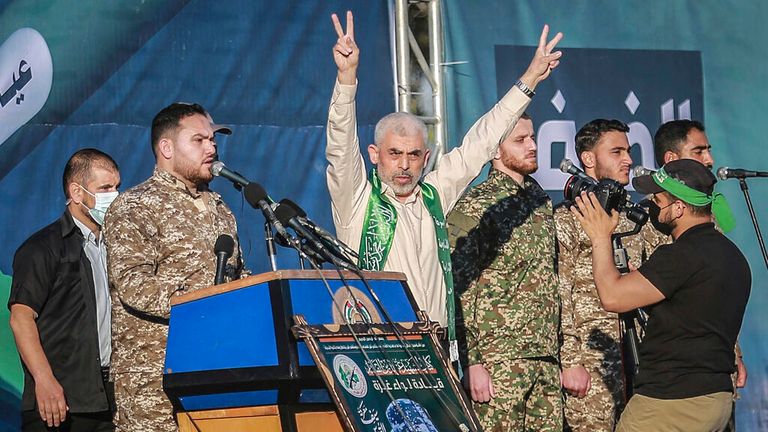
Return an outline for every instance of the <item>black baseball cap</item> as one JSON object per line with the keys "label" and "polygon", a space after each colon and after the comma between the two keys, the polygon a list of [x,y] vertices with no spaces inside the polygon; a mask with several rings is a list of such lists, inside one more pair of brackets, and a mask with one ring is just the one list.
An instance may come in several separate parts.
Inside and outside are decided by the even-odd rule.
{"label": "black baseball cap", "polygon": [[211,115],[208,110],[203,107],[199,104],[195,103],[183,102],[176,102],[170,106],[173,106],[174,104],[183,105],[192,105],[196,106],[204,112],[210,123],[211,127],[215,133],[220,133],[228,135],[232,135],[232,130],[227,126],[220,124],[216,124],[213,120]]}
{"label": "black baseball cap", "polygon": [[653,174],[640,176],[633,178],[632,183],[636,191],[645,194],[656,194],[666,190],[654,181],[653,176],[669,175],[689,187],[710,196],[714,189],[714,185],[717,181],[715,176],[706,166],[695,160],[689,159],[678,159],[665,164],[660,170]]}

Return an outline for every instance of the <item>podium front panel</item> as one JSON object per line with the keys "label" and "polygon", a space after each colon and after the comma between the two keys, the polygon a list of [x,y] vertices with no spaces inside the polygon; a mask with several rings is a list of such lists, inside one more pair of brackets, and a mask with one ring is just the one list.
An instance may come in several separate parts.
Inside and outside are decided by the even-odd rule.
{"label": "podium front panel", "polygon": [[[342,306],[336,309],[327,288],[317,272],[299,271],[284,271],[265,274],[209,288],[183,296],[172,305],[164,375],[164,387],[176,409],[184,411],[260,405],[318,403],[329,401],[324,384],[303,341],[297,341],[290,332],[293,314],[303,314],[310,324],[338,323],[343,314],[360,320],[360,314],[377,321],[384,318],[383,313],[375,304],[360,279],[347,279],[359,308],[352,307],[352,297],[335,272],[324,272],[336,300]],[[402,279],[386,279],[381,276],[369,279],[369,283],[394,322],[416,321],[415,303]]]}

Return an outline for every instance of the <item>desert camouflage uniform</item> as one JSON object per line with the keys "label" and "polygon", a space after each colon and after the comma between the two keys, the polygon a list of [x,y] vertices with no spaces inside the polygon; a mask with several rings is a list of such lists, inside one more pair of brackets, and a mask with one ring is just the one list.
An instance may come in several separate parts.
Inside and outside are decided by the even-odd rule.
{"label": "desert camouflage uniform", "polygon": [[[561,323],[563,342],[560,353],[562,369],[583,365],[591,376],[591,388],[586,397],[581,399],[566,396],[565,412],[566,430],[595,432],[600,431],[612,431],[626,402],[621,349],[621,339],[618,314],[605,311],[601,306],[592,275],[591,241],[568,209],[568,203],[562,203],[555,208],[558,244],[558,269],[562,307]],[[638,267],[660,245],[669,241],[668,237],[661,234],[648,223],[638,235],[623,238],[622,243],[627,251],[632,265]],[[629,231],[635,226],[622,212],[616,233]]]}
{"label": "desert camouflage uniform", "polygon": [[[179,180],[169,173],[157,168],[148,180],[120,195],[110,207],[105,220],[104,233],[108,251],[108,269],[111,283],[113,348],[111,371],[115,380],[117,412],[116,419],[118,430],[159,432],[177,430],[170,403],[162,389],[162,376],[172,296],[213,285],[216,264],[214,245],[219,234],[229,234],[237,242],[235,217],[217,193],[202,189],[194,194]],[[235,265],[229,272],[236,276],[242,267],[242,255],[236,242],[235,254],[229,261]]]}
{"label": "desert camouflage uniform", "polygon": [[452,256],[454,280],[461,304],[459,327],[465,331],[466,343],[460,343],[468,365],[483,364],[490,374],[496,395],[490,403],[473,405],[486,431],[541,430],[562,431],[562,401],[557,360],[559,311],[558,284],[555,269],[555,229],[550,198],[531,177],[525,177],[523,187],[505,173],[492,169],[487,180],[473,189],[461,199],[447,219],[451,244],[454,249]]}

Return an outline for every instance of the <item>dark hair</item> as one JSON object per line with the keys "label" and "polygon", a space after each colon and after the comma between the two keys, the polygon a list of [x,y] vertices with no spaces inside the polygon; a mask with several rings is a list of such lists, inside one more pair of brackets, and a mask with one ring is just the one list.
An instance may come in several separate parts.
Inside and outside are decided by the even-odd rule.
{"label": "dark hair", "polygon": [[527,111],[525,111],[521,114],[520,119],[532,120],[531,116],[529,115]]}
{"label": "dark hair", "polygon": [[179,125],[180,120],[187,117],[198,114],[207,116],[205,109],[199,104],[180,103],[176,102],[166,107],[156,114],[152,122],[151,133],[151,142],[153,153],[157,156],[157,146],[160,140],[169,132],[175,132]]}
{"label": "dark hair", "polygon": [[654,137],[654,151],[656,163],[660,167],[664,165],[664,154],[668,151],[675,153],[680,152],[680,146],[687,138],[688,133],[693,129],[697,129],[703,133],[705,129],[702,123],[694,120],[687,120],[675,120],[665,123],[659,127]]}
{"label": "dark hair", "polygon": [[64,194],[69,199],[68,185],[74,181],[84,186],[90,179],[93,167],[99,167],[115,171],[119,171],[117,163],[107,154],[99,150],[91,148],[86,148],[77,151],[70,157],[65,166],[62,178]]}
{"label": "dark hair", "polygon": [[625,133],[629,132],[629,127],[624,123],[615,119],[610,120],[604,119],[595,119],[584,125],[577,133],[575,139],[575,147],[577,155],[582,164],[581,157],[582,153],[586,151],[591,151],[599,141],[603,134],[612,131],[622,132]]}

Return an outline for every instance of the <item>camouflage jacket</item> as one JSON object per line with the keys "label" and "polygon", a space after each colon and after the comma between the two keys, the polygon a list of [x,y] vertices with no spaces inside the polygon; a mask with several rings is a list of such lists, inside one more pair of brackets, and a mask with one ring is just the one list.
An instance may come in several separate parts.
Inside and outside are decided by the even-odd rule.
{"label": "camouflage jacket", "polygon": [[452,257],[454,281],[460,300],[459,326],[464,329],[466,340],[465,350],[469,364],[492,363],[509,359],[557,355],[558,345],[559,302],[557,276],[555,272],[555,230],[551,201],[535,180],[526,176],[523,187],[506,174],[492,169],[488,179],[467,193],[448,216],[449,236],[453,250]]}
{"label": "camouflage jacket", "polygon": [[146,181],[119,195],[109,209],[105,217],[104,234],[108,252],[108,270],[111,283],[113,348],[111,368],[115,373],[130,372],[145,372],[157,374],[162,373],[170,312],[170,301],[173,296],[213,285],[216,263],[213,247],[219,234],[229,234],[236,242],[235,252],[228,262],[233,264],[231,274],[238,274],[242,268],[242,256],[237,239],[235,218],[219,195],[206,189],[194,194],[179,180],[169,173],[156,168],[152,176]]}
{"label": "camouflage jacket", "polygon": [[[590,240],[568,208],[571,203],[565,202],[556,206],[554,218],[557,228],[558,250],[558,273],[560,281],[560,294],[562,302],[561,325],[562,332],[561,361],[563,369],[591,362],[595,355],[585,356],[585,351],[589,349],[600,352],[608,350],[618,350],[620,340],[618,314],[605,311],[602,307],[595,286],[592,273],[592,249]],[[660,245],[669,242],[669,238],[656,231],[649,221],[637,235],[622,238],[622,243],[628,254],[632,266],[637,267]],[[635,226],[622,212],[616,231],[617,233],[630,231]]]}

